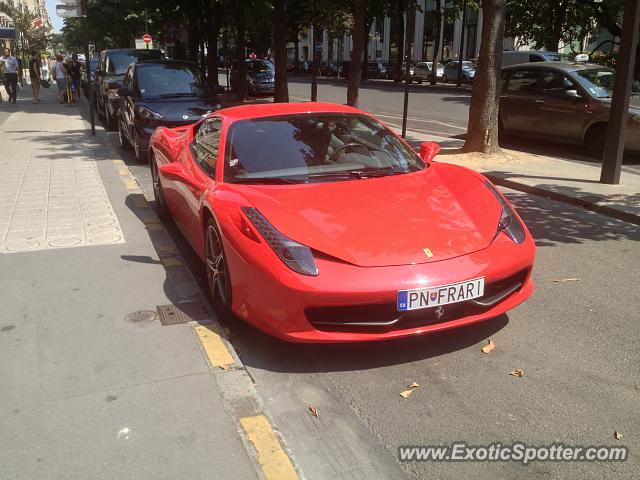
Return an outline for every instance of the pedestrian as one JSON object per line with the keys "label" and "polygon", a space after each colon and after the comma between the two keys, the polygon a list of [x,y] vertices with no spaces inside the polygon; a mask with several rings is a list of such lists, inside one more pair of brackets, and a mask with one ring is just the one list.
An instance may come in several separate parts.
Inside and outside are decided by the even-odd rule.
{"label": "pedestrian", "polygon": [[70,82],[68,90],[70,91],[70,97],[69,102],[71,106],[75,106],[78,104],[81,78],[81,65],[78,60],[78,54],[74,53],[70,62],[68,62],[66,66],[68,75]]}
{"label": "pedestrian", "polygon": [[53,70],[58,92],[57,98],[60,104],[65,103],[65,99],[67,86],[67,71],[63,61],[63,56],[59,54],[56,58],[55,66]]}
{"label": "pedestrian", "polygon": [[55,57],[51,57],[51,58],[48,63],[50,78],[53,81],[55,81],[55,70],[56,62]]}
{"label": "pedestrian", "polygon": [[17,58],[11,55],[9,49],[5,47],[2,57],[0,57],[0,65],[4,66],[4,85],[9,97],[9,103],[16,104],[17,94],[17,88],[19,64]]}
{"label": "pedestrian", "polygon": [[39,96],[41,76],[41,64],[40,55],[36,52],[32,57],[29,63],[29,73],[31,85],[32,87],[33,103],[43,103]]}

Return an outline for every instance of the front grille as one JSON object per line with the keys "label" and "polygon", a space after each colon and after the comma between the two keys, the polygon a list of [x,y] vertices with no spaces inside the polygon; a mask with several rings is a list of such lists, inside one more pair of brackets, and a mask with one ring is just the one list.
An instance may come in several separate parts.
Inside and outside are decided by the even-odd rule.
{"label": "front grille", "polygon": [[305,311],[308,320],[317,330],[335,332],[381,333],[397,330],[422,327],[451,321],[475,315],[481,314],[520,289],[524,283],[529,272],[527,268],[510,276],[485,285],[485,292],[483,297],[465,302],[447,305],[443,306],[443,310],[436,307],[402,312],[398,311],[395,303],[317,307],[309,307]]}

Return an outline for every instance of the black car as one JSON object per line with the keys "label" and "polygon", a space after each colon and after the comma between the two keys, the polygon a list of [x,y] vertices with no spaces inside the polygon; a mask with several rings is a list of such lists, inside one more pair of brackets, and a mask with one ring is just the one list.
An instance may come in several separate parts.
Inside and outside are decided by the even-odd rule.
{"label": "black car", "polygon": [[96,84],[95,82],[96,78],[96,70],[98,69],[99,59],[98,57],[89,59],[90,73],[90,78],[91,79],[87,80],[87,75],[86,68],[83,68],[82,75],[81,86],[83,90],[85,97],[89,99],[89,84],[92,84],[95,90]]}
{"label": "black car", "polygon": [[116,129],[116,116],[119,105],[119,100],[117,92],[122,83],[123,78],[126,71],[130,64],[142,60],[161,60],[165,58],[160,50],[124,49],[119,49],[115,50],[105,50],[100,53],[98,68],[96,72],[95,95],[96,107],[98,114],[104,116],[106,125],[109,130]]}
{"label": "black car", "polygon": [[379,79],[386,78],[387,71],[385,66],[380,62],[367,62],[367,74],[368,78],[372,78]]}
{"label": "black car", "polygon": [[117,92],[120,103],[117,124],[120,145],[123,149],[132,146],[138,160],[144,162],[148,160],[149,139],[156,128],[162,126],[170,128],[194,123],[213,111],[222,108],[219,99],[210,89],[196,63],[185,61],[162,60],[164,61],[143,61],[130,65],[124,76],[123,85]]}
{"label": "black car", "polygon": [[[246,71],[246,81],[248,85],[248,90],[250,95],[267,94],[273,95],[275,88],[275,69],[272,63],[266,60],[256,59],[245,59]],[[232,90],[235,91],[240,80],[239,76],[238,61],[232,65],[230,82]]]}

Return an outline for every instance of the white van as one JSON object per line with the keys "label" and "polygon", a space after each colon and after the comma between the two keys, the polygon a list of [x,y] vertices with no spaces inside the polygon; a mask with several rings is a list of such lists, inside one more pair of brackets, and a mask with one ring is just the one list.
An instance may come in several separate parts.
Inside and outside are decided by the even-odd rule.
{"label": "white van", "polygon": [[545,61],[560,61],[561,57],[559,53],[546,51],[504,51],[502,55],[502,67],[518,64]]}

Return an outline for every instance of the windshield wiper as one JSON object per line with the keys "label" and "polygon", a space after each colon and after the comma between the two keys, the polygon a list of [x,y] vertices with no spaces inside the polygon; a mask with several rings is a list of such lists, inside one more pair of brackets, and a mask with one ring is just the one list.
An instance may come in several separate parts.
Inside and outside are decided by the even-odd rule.
{"label": "windshield wiper", "polygon": [[345,171],[333,171],[317,173],[310,173],[308,178],[338,178],[355,179],[372,178],[396,175],[410,173],[410,171],[394,167],[383,167],[381,168],[371,168],[357,169]]}
{"label": "windshield wiper", "polygon": [[236,178],[230,183],[239,184],[297,184],[308,183],[304,180],[287,178],[279,177],[247,177],[245,178]]}

